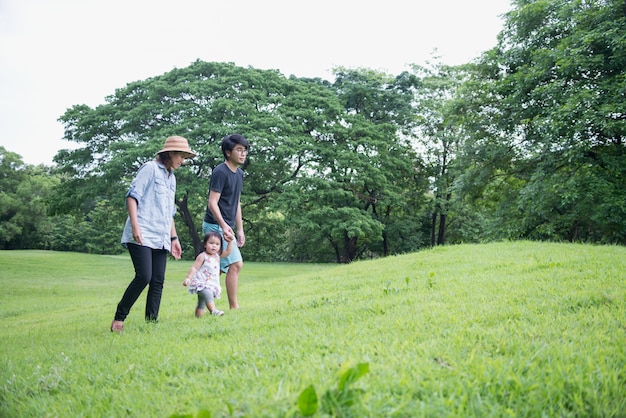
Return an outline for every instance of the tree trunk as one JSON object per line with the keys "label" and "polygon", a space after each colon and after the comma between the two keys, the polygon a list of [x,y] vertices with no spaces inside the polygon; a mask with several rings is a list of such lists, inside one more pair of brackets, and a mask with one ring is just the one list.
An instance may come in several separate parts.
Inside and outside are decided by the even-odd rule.
{"label": "tree trunk", "polygon": [[436,244],[436,231],[437,213],[433,211],[431,218],[431,247],[434,247]]}
{"label": "tree trunk", "polygon": [[569,238],[569,242],[574,242],[578,240],[580,226],[578,221],[575,221],[570,229]]}
{"label": "tree trunk", "polygon": [[[387,231],[386,229],[383,229],[382,237],[383,239],[383,254],[385,257],[389,255],[389,243]],[[391,216],[391,208],[387,207],[385,218],[387,220],[389,220]]]}
{"label": "tree trunk", "polygon": [[449,203],[451,199],[451,193],[447,193],[445,197],[445,204],[440,215],[439,227],[438,232],[437,241],[437,245],[445,245],[445,239],[447,228],[447,208],[449,207]]}
{"label": "tree trunk", "polygon": [[355,259],[357,251],[357,238],[355,237],[349,238],[347,234],[348,233],[344,233],[344,246],[343,253],[341,261],[343,263],[349,263]]}
{"label": "tree trunk", "polygon": [[[203,251],[202,245],[202,241],[197,231],[188,207],[188,195],[185,195],[182,200],[177,201],[176,203],[178,207],[179,213],[189,233],[190,238],[191,238],[194,250],[194,257],[198,254]],[[177,228],[178,232],[180,236],[180,230],[181,229]]]}
{"label": "tree trunk", "polygon": [[385,257],[389,255],[388,240],[388,236],[386,232],[384,230],[383,232],[383,254]]}
{"label": "tree trunk", "polygon": [[445,243],[445,235],[447,215],[441,212],[440,217],[439,226],[437,240],[437,245],[444,245]]}

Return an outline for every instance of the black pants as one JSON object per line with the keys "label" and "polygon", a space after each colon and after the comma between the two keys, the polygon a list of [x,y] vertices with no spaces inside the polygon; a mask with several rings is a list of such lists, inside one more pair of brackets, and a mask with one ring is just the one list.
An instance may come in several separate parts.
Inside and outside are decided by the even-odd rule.
{"label": "black pants", "polygon": [[135,276],[127,288],[121,300],[117,306],[115,320],[124,321],[135,303],[146,286],[149,286],[146,302],[145,313],[145,319],[148,321],[156,321],[158,317],[165,276],[166,263],[167,259],[167,251],[163,249],[158,250],[147,247],[129,243],[128,248],[135,270]]}

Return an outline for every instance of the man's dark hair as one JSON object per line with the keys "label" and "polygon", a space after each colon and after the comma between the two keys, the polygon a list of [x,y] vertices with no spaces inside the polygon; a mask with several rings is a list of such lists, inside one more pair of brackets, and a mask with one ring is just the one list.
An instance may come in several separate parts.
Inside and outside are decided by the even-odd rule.
{"label": "man's dark hair", "polygon": [[222,140],[222,151],[225,159],[227,158],[226,151],[232,152],[232,151],[236,145],[240,145],[244,146],[248,151],[249,147],[249,143],[242,135],[238,134],[231,134],[226,136]]}

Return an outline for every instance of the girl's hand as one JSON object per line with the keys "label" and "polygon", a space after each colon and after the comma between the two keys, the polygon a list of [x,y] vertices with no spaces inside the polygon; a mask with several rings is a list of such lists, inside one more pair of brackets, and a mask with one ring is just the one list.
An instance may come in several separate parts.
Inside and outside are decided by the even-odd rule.
{"label": "girl's hand", "polygon": [[190,281],[191,280],[187,278],[183,281],[182,285],[183,283],[183,286],[188,286],[188,285]]}

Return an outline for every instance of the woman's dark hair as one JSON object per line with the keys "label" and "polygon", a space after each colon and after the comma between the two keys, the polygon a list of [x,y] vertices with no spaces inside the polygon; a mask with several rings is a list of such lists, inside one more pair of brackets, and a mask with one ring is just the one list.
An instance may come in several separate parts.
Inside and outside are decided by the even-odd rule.
{"label": "woman's dark hair", "polygon": [[240,145],[244,146],[247,151],[249,148],[249,144],[247,140],[242,135],[238,134],[232,134],[225,136],[222,140],[222,146],[221,146],[224,158],[227,158],[226,152],[232,152],[232,151],[236,145]]}
{"label": "woman's dark hair", "polygon": [[219,239],[220,241],[220,247],[219,252],[221,255],[223,245],[223,241],[222,237],[218,232],[214,231],[209,231],[204,235],[203,242],[203,249],[206,245],[206,244],[211,237],[215,237]]}
{"label": "woman's dark hair", "polygon": [[165,165],[172,160],[171,151],[165,151],[158,154],[157,153],[160,162]]}

